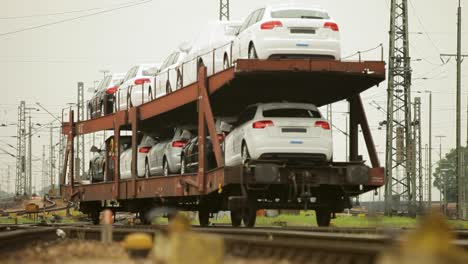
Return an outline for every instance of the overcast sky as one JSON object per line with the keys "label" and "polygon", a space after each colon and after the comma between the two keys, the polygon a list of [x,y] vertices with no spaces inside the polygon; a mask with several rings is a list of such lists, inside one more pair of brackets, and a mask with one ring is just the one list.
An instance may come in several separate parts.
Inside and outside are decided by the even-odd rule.
{"label": "overcast sky", "polygon": [[[183,41],[190,40],[208,22],[218,19],[219,0],[185,1],[177,0],[167,1],[103,0],[99,1],[83,0],[79,1],[65,0],[1,0],[0,5],[0,76],[2,80],[0,103],[0,123],[16,123],[18,102],[25,99],[29,106],[39,102],[58,115],[67,102],[76,102],[76,83],[82,80],[87,88],[102,77],[100,70],[109,70],[113,72],[125,72],[133,65],[145,62],[160,62]],[[443,152],[455,145],[455,65],[453,59],[443,66],[438,53],[454,53],[456,48],[456,0],[411,0],[409,5],[410,39],[414,81],[413,90],[430,90],[434,93],[433,104],[434,113],[433,135],[447,135],[443,142]],[[340,26],[343,56],[384,44],[386,61],[388,54],[389,8],[390,0],[315,0],[308,1],[327,9]],[[374,87],[362,95],[378,149],[381,154],[381,162],[384,164],[385,130],[378,130],[378,123],[385,119],[385,114],[369,104],[386,107],[386,82],[378,87]],[[300,1],[231,0],[231,19],[241,20],[257,7],[270,3],[298,2]],[[16,153],[7,143],[16,145],[16,139],[9,137],[17,134],[15,125],[8,127],[0,127],[0,148]],[[466,142],[466,105],[468,72],[466,64],[463,73],[463,133],[462,142]],[[346,105],[338,102],[334,107],[334,124],[344,130]],[[344,160],[345,137],[335,130],[335,159]],[[42,154],[42,145],[48,144],[48,133],[38,133],[42,138],[34,138],[34,155],[39,158]],[[423,143],[427,142],[428,95],[423,94]],[[7,165],[11,165],[13,179],[15,159],[0,153],[0,176]],[[54,119],[42,111],[33,114],[34,123],[46,124]],[[366,54],[366,59],[373,60],[381,59],[379,51]],[[33,163],[35,174],[39,178],[41,167],[40,160]],[[110,11],[125,4],[141,2],[141,4]],[[433,153],[433,162],[438,161],[438,147]],[[463,35],[466,40],[468,23],[464,22]],[[68,19],[72,20],[47,26],[40,26]],[[462,14],[468,22],[468,12],[466,8]],[[363,143],[360,151],[367,157]],[[464,52],[468,52],[468,44],[463,44]],[[434,197],[438,198],[438,193],[434,193]],[[107,11],[96,15],[90,14]],[[424,77],[429,80],[416,79]],[[86,93],[88,99],[92,94]],[[21,30],[39,26],[29,30]]]}

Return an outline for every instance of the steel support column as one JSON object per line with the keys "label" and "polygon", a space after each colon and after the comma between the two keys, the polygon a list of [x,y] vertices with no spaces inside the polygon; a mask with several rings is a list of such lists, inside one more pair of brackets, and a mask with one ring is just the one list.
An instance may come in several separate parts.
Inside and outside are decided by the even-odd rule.
{"label": "steel support column", "polygon": [[349,99],[348,98],[349,104],[349,114],[350,118],[349,127],[349,161],[359,161],[359,150],[358,145],[359,141],[358,136],[359,115],[357,107],[357,100],[356,96]]}
{"label": "steel support column", "polygon": [[129,109],[129,117],[132,128],[132,161],[131,165],[132,179],[132,188],[133,193],[132,197],[135,198],[136,196],[136,179],[138,176],[137,160],[138,158],[138,142],[139,112],[139,108],[133,108]]}
{"label": "steel support column", "polygon": [[407,0],[392,0],[391,4],[389,50],[389,69],[387,105],[387,124],[386,157],[385,212],[388,216],[394,210],[407,212],[411,207],[404,209],[393,206],[392,201],[394,197],[404,200],[411,204],[415,201],[415,190],[411,186],[411,181],[415,177],[412,164],[414,161],[411,154],[412,142],[411,115],[411,73],[409,49],[408,16]]}
{"label": "steel support column", "polygon": [[120,169],[120,135],[121,129],[119,121],[118,123],[117,115],[114,121],[114,133],[113,148],[114,154],[113,159],[114,171],[113,169],[114,174],[113,183],[113,195],[114,199],[118,199],[119,195],[119,191]]}

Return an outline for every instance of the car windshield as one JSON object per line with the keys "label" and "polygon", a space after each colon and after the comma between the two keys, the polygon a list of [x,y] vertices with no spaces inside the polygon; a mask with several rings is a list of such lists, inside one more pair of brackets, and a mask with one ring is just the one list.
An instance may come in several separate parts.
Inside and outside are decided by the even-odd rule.
{"label": "car windshield", "polygon": [[289,9],[285,10],[281,10],[273,11],[271,13],[271,17],[274,18],[284,18],[315,19],[329,19],[329,17],[327,13],[322,11],[317,10],[297,9]]}
{"label": "car windshield", "polygon": [[296,118],[319,118],[322,116],[321,115],[318,111],[310,109],[292,108],[282,108],[278,109],[275,109],[263,110],[263,116],[265,117]]}

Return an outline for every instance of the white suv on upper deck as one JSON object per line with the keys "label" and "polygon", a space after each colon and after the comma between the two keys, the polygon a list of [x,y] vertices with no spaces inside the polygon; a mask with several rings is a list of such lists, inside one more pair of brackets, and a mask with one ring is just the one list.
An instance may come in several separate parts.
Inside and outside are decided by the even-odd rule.
{"label": "white suv on upper deck", "polygon": [[297,164],[322,164],[331,161],[333,150],[331,129],[328,121],[324,119],[315,105],[300,103],[267,103],[250,106],[240,115],[233,131],[228,134],[225,140],[225,157],[226,165],[231,166],[238,165],[244,162],[248,159],[261,160],[277,160]]}
{"label": "white suv on upper deck", "polygon": [[283,5],[270,5],[256,10],[249,15],[240,28],[238,34],[233,43],[233,59],[244,58],[258,59],[301,58],[320,58],[340,60],[341,56],[341,50],[339,28],[337,24],[329,15],[325,10],[309,5],[301,4],[285,4]]}

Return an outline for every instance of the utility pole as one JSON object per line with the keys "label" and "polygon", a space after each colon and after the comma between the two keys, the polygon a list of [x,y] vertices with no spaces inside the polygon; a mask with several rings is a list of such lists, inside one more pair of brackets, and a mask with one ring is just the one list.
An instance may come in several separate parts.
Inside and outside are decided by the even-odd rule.
{"label": "utility pole", "polygon": [[[466,218],[468,209],[466,205],[465,188],[464,184],[465,180],[465,171],[462,165],[461,133],[461,67],[462,59],[468,56],[468,55],[461,55],[462,34],[461,30],[462,12],[461,4],[460,0],[458,1],[457,22],[457,54],[441,54],[441,57],[456,57],[457,71],[457,82],[456,92],[457,96],[456,103],[456,151],[457,155],[456,164],[457,198],[457,218]],[[467,140],[467,147],[468,145],[468,138]]]}
{"label": "utility pole", "polygon": [[7,172],[7,189],[10,190],[11,183],[10,172],[10,165],[7,166],[8,171]]}
{"label": "utility pole", "polygon": [[[401,208],[394,208],[393,203],[393,196],[409,203],[409,207],[405,211],[414,215],[414,207],[416,199],[416,192],[414,184],[415,171],[414,170],[414,155],[412,155],[413,142],[411,122],[411,71],[409,49],[408,18],[408,11],[407,0],[391,0],[389,55],[388,92],[387,102],[386,161],[385,194],[385,211],[386,215],[391,215],[393,210],[401,211]],[[399,171],[403,173],[402,177],[398,176]]]}
{"label": "utility pole", "polygon": [[42,188],[44,191],[47,183],[47,170],[46,153],[46,147],[47,146],[43,145],[42,155],[42,159],[41,182]]}
{"label": "utility pole", "polygon": [[430,193],[431,185],[429,169],[429,154],[430,148],[429,150],[428,144],[425,144],[425,148],[424,149],[425,153],[424,158],[425,156],[424,163],[426,165],[424,165],[426,177],[425,178],[425,190],[427,190],[423,193],[426,195],[426,200],[428,201],[427,208],[429,210],[431,210],[431,202]]}
{"label": "utility pole", "polygon": [[[85,165],[85,148],[84,150],[85,139],[84,135],[81,135],[76,137],[77,146],[76,151],[77,155],[77,159],[75,164],[77,164],[76,170],[76,174],[75,174],[80,180],[82,176],[83,177],[84,177]],[[77,109],[77,117],[78,121],[81,121],[85,119],[84,117],[85,113],[84,108],[84,83],[82,82],[78,82],[78,86]]]}
{"label": "utility pole", "polygon": [[29,112],[28,120],[29,118],[28,133],[28,166],[27,173],[28,171],[27,177],[27,181],[26,190],[28,195],[31,195],[32,193],[32,128],[31,115]]}
{"label": "utility pole", "polygon": [[18,110],[17,135],[17,144],[16,167],[15,193],[15,195],[23,195],[26,191],[25,186],[26,188],[26,120],[25,105],[25,101],[21,101]]}
{"label": "utility pole", "polygon": [[[441,191],[439,188],[440,193],[443,193],[443,201],[441,198],[440,201],[441,207],[443,211],[444,215],[446,215],[447,197],[447,177],[446,173],[444,173],[443,182],[443,188]],[[441,174],[442,172],[442,139],[446,137],[447,136],[439,135],[435,137],[439,139],[439,173]],[[440,178],[442,180],[441,176],[443,175],[439,175],[439,180]]]}
{"label": "utility pole", "polygon": [[55,154],[53,140],[53,128],[51,124],[50,129],[50,135],[49,142],[50,146],[49,153],[49,161],[50,165],[49,170],[49,175],[50,179],[49,180],[51,185],[51,189],[53,192],[54,188],[54,176],[55,158]]}
{"label": "utility pole", "polygon": [[430,209],[432,206],[432,93],[433,92],[429,91],[429,135],[428,164],[428,208]]}
{"label": "utility pole", "polygon": [[220,1],[219,18],[220,21],[225,20],[229,21],[230,19],[230,13],[229,4],[229,0],[218,0]]}
{"label": "utility pole", "polygon": [[422,144],[421,140],[422,136],[421,129],[421,97],[414,97],[414,112],[413,127],[414,125],[413,134],[413,145],[412,143],[413,149],[414,161],[413,166],[417,176],[413,178],[415,187],[417,185],[417,193],[419,212],[423,212],[423,193],[424,189],[423,182],[423,177],[422,154]]}

